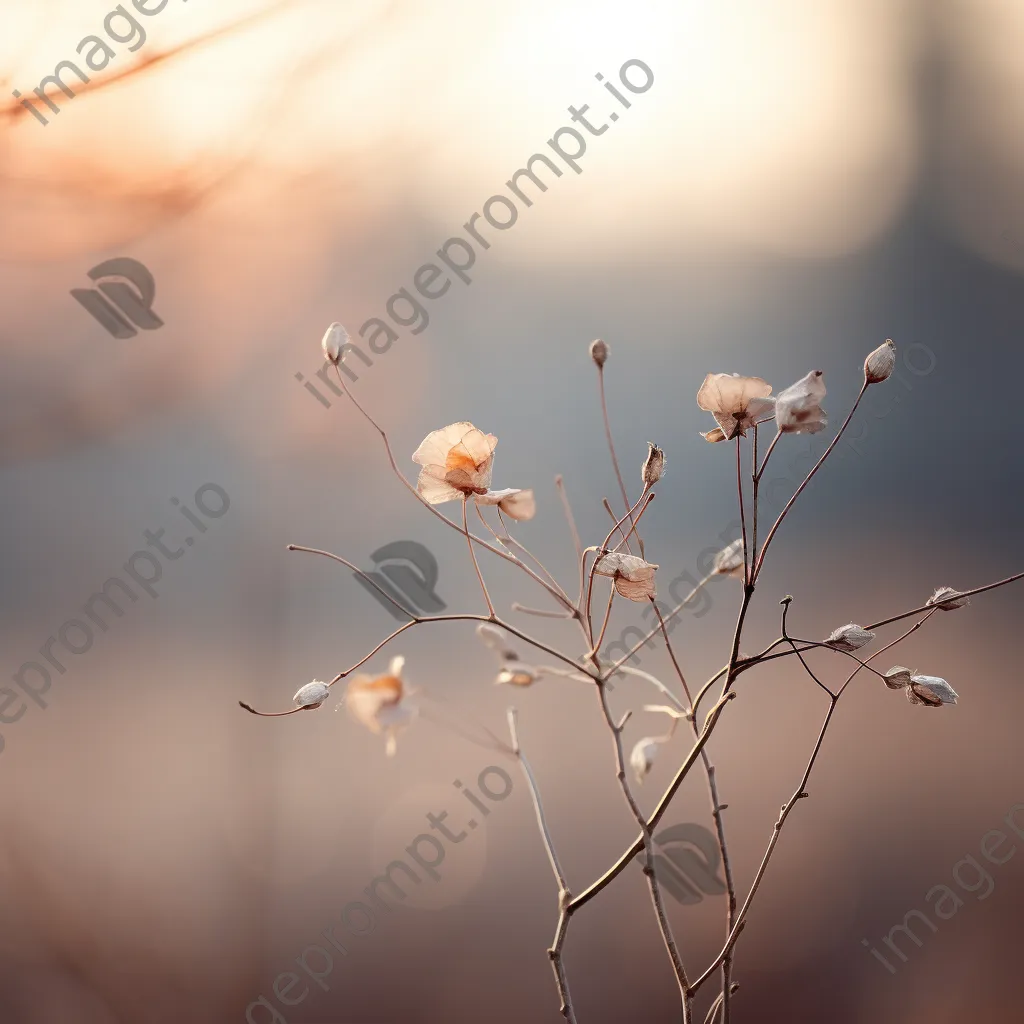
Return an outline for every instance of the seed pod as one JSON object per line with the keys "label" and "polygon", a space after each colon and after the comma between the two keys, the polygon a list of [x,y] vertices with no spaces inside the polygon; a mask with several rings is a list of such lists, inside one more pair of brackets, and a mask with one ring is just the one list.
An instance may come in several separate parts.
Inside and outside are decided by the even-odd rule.
{"label": "seed pod", "polygon": [[600,339],[596,339],[590,344],[589,351],[592,359],[598,367],[603,367],[610,354],[610,349],[606,342]]}
{"label": "seed pod", "polygon": [[970,598],[949,587],[939,587],[925,603],[929,606],[934,606],[945,611],[955,610],[970,604]]}
{"label": "seed pod", "polygon": [[334,322],[329,327],[322,338],[322,348],[326,359],[334,365],[338,365],[342,357],[342,349],[349,341],[349,335],[343,326],[339,322]]}
{"label": "seed pod", "polygon": [[320,706],[329,695],[329,688],[324,682],[315,680],[299,688],[292,699],[297,706],[313,709]]}
{"label": "seed pod", "polygon": [[901,689],[910,685],[912,677],[912,671],[903,666],[894,666],[884,674],[884,679],[886,686],[892,689]]}
{"label": "seed pod", "polygon": [[958,695],[948,683],[940,677],[921,675],[914,675],[907,691],[908,700],[913,704],[922,704],[932,707],[939,707],[943,704],[956,704]]}
{"label": "seed pod", "polygon": [[865,378],[868,384],[883,382],[890,376],[894,369],[896,358],[896,348],[891,339],[887,339],[882,346],[876,349],[867,356],[864,366]]}
{"label": "seed pod", "polygon": [[875,633],[865,630],[856,624],[850,623],[834,631],[825,641],[827,645],[841,651],[849,653],[858,649],[869,643],[875,637]]}
{"label": "seed pod", "polygon": [[637,742],[630,755],[630,764],[633,769],[637,782],[641,783],[646,775],[650,772],[659,747],[659,741],[652,737],[645,737]]}
{"label": "seed pod", "polygon": [[649,452],[642,468],[642,480],[645,485],[650,486],[659,481],[664,472],[665,460],[664,451],[652,442],[648,442],[649,446]]}

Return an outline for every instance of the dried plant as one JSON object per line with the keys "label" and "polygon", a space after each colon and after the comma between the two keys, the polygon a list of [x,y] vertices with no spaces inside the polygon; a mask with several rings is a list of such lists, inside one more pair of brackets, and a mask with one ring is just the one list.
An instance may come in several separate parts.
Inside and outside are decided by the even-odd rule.
{"label": "dried plant", "polygon": [[[886,381],[895,366],[895,347],[890,339],[865,358],[863,383],[849,416],[760,541],[760,485],[774,450],[787,433],[815,433],[826,429],[824,373],[815,369],[773,398],[771,386],[761,378],[709,373],[697,393],[698,407],[712,414],[718,426],[703,435],[711,443],[734,441],[741,537],[717,554],[712,571],[666,615],[656,601],[657,564],[647,559],[640,528],[665,467],[665,452],[652,442],[642,465],[640,494],[631,502],[612,439],[603,383],[610,347],[599,339],[590,346],[609,451],[620,493],[621,513],[603,500],[613,523],[600,543],[583,547],[561,478],[556,480],[578,561],[578,587],[575,599],[509,531],[506,518],[529,519],[536,513],[532,490],[491,490],[497,438],[462,420],[428,434],[412,458],[422,469],[415,485],[399,470],[386,432],[356,399],[339,371],[338,383],[358,411],[380,435],[393,473],[425,508],[465,538],[487,612],[423,615],[402,607],[369,576],[341,556],[293,544],[289,548],[325,556],[347,566],[411,619],[326,684],[316,680],[298,689],[291,710],[263,713],[241,703],[252,714],[284,716],[321,707],[331,686],[348,677],[405,631],[439,621],[476,621],[479,638],[497,654],[501,665],[495,682],[526,688],[548,677],[577,680],[591,686],[612,742],[614,771],[624,799],[640,830],[637,838],[604,873],[579,892],[572,891],[557,854],[533,772],[520,746],[515,708],[508,709],[509,745],[487,732],[487,742],[517,759],[527,780],[542,839],[557,886],[557,926],[549,955],[564,1017],[572,1023],[577,1019],[562,956],[572,918],[641,855],[653,911],[678,988],[683,1024],[695,1021],[695,999],[714,978],[718,989],[704,1019],[706,1024],[730,1024],[732,1011],[735,948],[789,816],[802,798],[840,699],[860,672],[870,672],[890,689],[904,689],[911,704],[937,708],[957,702],[957,694],[945,679],[897,666],[881,673],[871,663],[922,627],[937,612],[963,608],[971,597],[1024,578],[1023,572],[966,592],[940,586],[921,606],[864,626],[848,623],[820,642],[792,636],[787,622],[793,597],[783,598],[780,636],[758,654],[740,655],[744,626],[769,549],[797,500],[834,451],[869,387]],[[769,662],[792,657],[830,700],[800,781],[782,808],[750,887],[740,901],[726,837],[722,801],[707,747],[743,676]],[[698,762],[706,781],[724,871],[727,896],[724,938],[720,951],[699,973],[685,966],[670,925],[655,870],[652,835],[685,778]],[[726,663],[693,693],[670,639],[668,625],[715,575],[734,577],[742,582],[738,615]],[[568,619],[583,638],[581,653],[551,647],[497,613],[477,553],[498,557],[520,569],[558,605],[550,610],[511,606],[521,614]],[[388,672],[376,677],[358,675],[348,683],[345,703],[358,722],[386,738],[387,755],[395,753],[396,735],[426,710],[401,678],[404,658],[394,657]],[[643,707],[671,719],[666,734],[640,738],[627,756],[624,735],[630,711],[616,721],[608,703],[609,681],[621,672],[652,684],[669,703]],[[618,661],[606,664],[599,653],[616,597],[651,605],[658,624]],[[694,742],[649,816],[640,809],[626,770],[641,785],[662,747],[683,720],[688,724]],[[678,692],[657,677],[626,664],[644,645],[660,635],[678,684]],[[849,671],[839,685],[822,682],[804,656],[813,649],[835,655]],[[876,640],[876,631],[908,620],[909,627],[866,659],[856,653]],[[322,342],[325,355],[338,371],[344,328],[333,324]],[[510,636],[558,662],[550,665],[522,661]],[[492,540],[477,535],[468,528],[471,506]],[[762,456],[759,452],[760,431],[774,424],[776,433]],[[442,513],[436,505],[461,502],[461,522]],[[606,604],[594,603],[602,579],[609,580]]]}

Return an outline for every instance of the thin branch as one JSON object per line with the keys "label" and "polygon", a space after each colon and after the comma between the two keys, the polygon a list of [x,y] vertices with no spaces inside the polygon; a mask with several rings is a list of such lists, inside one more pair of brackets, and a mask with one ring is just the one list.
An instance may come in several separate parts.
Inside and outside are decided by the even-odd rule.
{"label": "thin branch", "polygon": [[[958,596],[971,597],[1006,585],[1024,578],[1024,571],[1003,579],[994,583],[964,592],[957,592]],[[872,624],[863,628],[873,631],[882,627],[921,613],[935,606],[927,604],[917,608]]]}
{"label": "thin branch", "polygon": [[555,477],[555,484],[558,491],[577,555],[578,560],[583,558],[583,552],[581,542],[562,475],[560,474]]}
{"label": "thin branch", "polygon": [[747,586],[752,582],[753,556],[748,547],[742,475],[741,438],[736,437],[736,459],[737,481],[739,508],[743,549],[744,569],[743,575],[744,585]]}
{"label": "thin branch", "polygon": [[[599,393],[606,438],[616,478],[619,485],[622,499],[627,510],[627,517],[633,522],[631,510],[626,488],[620,470],[611,431],[606,399],[603,366],[598,365],[598,371]],[[643,543],[638,536],[641,557],[643,557]]]}
{"label": "thin branch", "polygon": [[866,379],[854,404],[844,423],[834,439],[813,467],[787,503],[767,536],[760,555],[753,553],[757,560],[752,576],[752,581],[756,581],[764,562],[767,551],[779,528],[796,501],[824,463],[836,446],[850,424],[869,385]]}
{"label": "thin branch", "polygon": [[660,885],[655,874],[653,842],[651,828],[633,795],[626,777],[624,749],[622,739],[622,727],[617,725],[612,718],[608,704],[605,683],[599,683],[597,689],[603,716],[613,739],[616,762],[616,776],[625,800],[641,830],[641,838],[645,856],[643,869],[648,885],[659,929],[677,980],[685,1020],[689,1012],[689,985],[685,969],[680,956],[664,906]]}
{"label": "thin branch", "polygon": [[488,610],[490,619],[495,620],[495,610],[477,560],[468,528],[468,494],[463,499],[462,517],[463,523],[463,532],[466,536],[472,563],[479,581]]}

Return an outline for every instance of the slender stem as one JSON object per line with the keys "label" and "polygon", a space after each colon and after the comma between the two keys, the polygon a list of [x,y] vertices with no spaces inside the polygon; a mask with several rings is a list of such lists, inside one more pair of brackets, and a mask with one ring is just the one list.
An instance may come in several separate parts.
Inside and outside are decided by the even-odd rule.
{"label": "slender stem", "polygon": [[368,582],[393,605],[410,618],[415,619],[417,613],[406,608],[392,597],[377,581],[373,576],[366,573],[345,558],[324,550],[295,544],[288,544],[286,550],[317,554],[338,562],[350,569],[360,578]]}
{"label": "slender stem", "polygon": [[608,602],[605,615],[599,635],[593,646],[591,653],[591,657],[595,664],[599,666],[599,659],[598,652],[605,635],[610,619],[616,593],[614,585],[610,589]]}
{"label": "slender stem", "polygon": [[517,712],[514,707],[509,707],[507,714],[513,753],[519,761],[529,788],[539,828],[552,871],[558,884],[560,894],[568,891],[566,877],[559,861],[545,816],[535,778],[528,762],[522,752],[518,733]]}
{"label": "slender stem", "polygon": [[[751,538],[751,552],[756,553],[758,549],[759,494],[759,477],[757,473],[759,439],[758,426],[755,422],[753,429],[751,468],[752,490],[752,506],[751,517],[752,521]],[[753,563],[753,554],[751,560],[751,567]]]}
{"label": "slender stem", "polygon": [[571,914],[568,908],[569,900],[566,898],[561,901],[560,914],[553,943],[548,951],[560,997],[560,1012],[570,1024],[577,1024],[569,990],[567,978],[562,958],[562,951]]}
{"label": "slender stem", "polygon": [[[631,658],[658,633],[660,627],[653,629],[629,651],[604,672],[604,678],[608,679],[621,669],[625,662]],[[667,623],[674,619],[682,610],[715,575],[714,570],[699,581],[687,596],[668,613],[663,617],[663,621]]]}
{"label": "slender stem", "polygon": [[743,547],[744,570],[743,577],[745,587],[750,584],[752,576],[753,556],[749,550],[747,542],[747,533],[743,491],[742,474],[741,439],[736,437],[736,462],[738,495]]}
{"label": "slender stem", "polygon": [[[853,679],[862,669],[871,667],[866,662],[857,667],[836,694],[830,694],[829,707],[799,785],[790,798],[783,806],[779,817],[774,826],[773,833],[747,897],[722,950],[716,959],[692,987],[695,992],[711,975],[716,968],[730,953],[744,924],[746,916],[760,885],[778,841],[783,826],[798,801],[809,796],[805,788],[812,772],[836,707],[842,694]],[[898,638],[875,653],[868,661],[872,660],[908,637],[923,625],[936,610],[933,606],[924,617]]]}
{"label": "slender stem", "polygon": [[[712,733],[726,704],[735,697],[735,691],[724,696],[709,712],[698,739],[677,771],[651,816],[646,819],[649,830],[653,830],[664,816],[672,799],[689,772]],[[572,899],[569,906],[573,912],[592,900],[623,872],[634,858],[645,847],[642,834],[618,859],[615,863],[584,891]]]}
{"label": "slender stem", "polygon": [[468,528],[468,504],[469,500],[468,495],[464,497],[462,511],[463,531],[466,536],[472,563],[474,568],[484,596],[490,619],[495,619],[495,610],[477,560]]}
{"label": "slender stem", "polygon": [[[733,872],[726,839],[722,814],[725,807],[721,802],[717,785],[716,768],[711,762],[706,747],[700,751],[707,780],[712,815],[715,822],[717,839],[725,875],[727,894],[725,932],[727,939],[734,924],[737,903]],[[656,603],[652,601],[659,621],[668,653],[688,701],[692,705],[693,701],[685,677],[675,653]],[[723,1015],[728,1012],[729,999],[732,988],[732,961],[726,958],[722,966],[722,995]],[[689,719],[694,736],[699,736],[695,718],[690,714]]]}
{"label": "slender stem", "polygon": [[526,606],[518,602],[513,602],[511,605],[512,610],[539,617],[558,619],[570,619],[574,617],[571,611],[559,610],[552,610],[538,609]]}
{"label": "slender stem", "polygon": [[[979,594],[995,589],[1024,578],[1024,571],[1003,579],[994,583],[964,592],[958,592],[959,596],[967,597]],[[874,630],[920,613],[934,606],[928,604],[864,627],[869,630]]]}
{"label": "slender stem", "polygon": [[783,608],[782,617],[782,630],[783,636],[787,641],[798,658],[802,666],[815,683],[832,698],[837,697],[828,686],[822,682],[812,670],[804,658],[801,649],[797,647],[795,641],[789,636],[787,626],[788,614],[792,601],[791,597],[787,596],[782,603]]}
{"label": "slender stem", "polygon": [[[761,463],[760,467],[756,469],[755,476],[755,480],[759,483],[763,475],[765,468],[779,441],[782,436],[782,432],[778,432],[772,441]],[[755,464],[756,467],[756,459]]]}
{"label": "slender stem", "polygon": [[[632,521],[632,514],[625,485],[620,470],[611,431],[606,399],[603,366],[598,366],[598,375],[600,402],[606,437],[611,459],[623,502],[626,509],[628,518]],[[640,546],[641,557],[643,557],[643,543],[637,535]]]}
{"label": "slender stem", "polygon": [[558,491],[577,555],[577,559],[582,559],[583,552],[581,542],[562,475],[558,474],[555,478],[555,484]]}
{"label": "slender stem", "polygon": [[[605,496],[602,500],[602,505],[609,515],[613,523],[617,522],[617,517],[608,499]],[[628,553],[632,553],[628,542],[628,538],[624,529],[620,526],[617,531],[622,535],[622,539],[616,544],[616,550],[625,543]]]}
{"label": "slender stem", "polygon": [[779,528],[796,501],[824,463],[836,446],[848,427],[869,385],[865,381],[852,408],[839,432],[799,486],[782,511],[766,538],[760,555],[754,554],[757,558],[756,566],[752,575],[752,580],[756,581],[764,562],[767,551]]}
{"label": "slender stem", "polygon": [[642,845],[645,853],[644,870],[660,932],[676,977],[685,1017],[689,1001],[689,986],[687,976],[665,910],[660,887],[654,868],[654,855],[651,828],[633,795],[626,777],[624,749],[622,739],[622,726],[615,723],[611,716],[604,683],[599,683],[597,689],[603,716],[613,739],[616,761],[616,776],[625,800],[641,830]]}

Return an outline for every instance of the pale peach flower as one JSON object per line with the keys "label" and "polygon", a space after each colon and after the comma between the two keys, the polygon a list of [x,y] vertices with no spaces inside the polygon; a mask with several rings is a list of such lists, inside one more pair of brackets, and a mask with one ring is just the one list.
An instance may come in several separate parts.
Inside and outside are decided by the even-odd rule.
{"label": "pale peach flower", "polygon": [[[697,394],[698,405],[701,409],[711,412],[724,435],[722,439],[729,440],[745,435],[746,430],[757,423],[769,420],[774,414],[775,400],[770,397],[772,389],[762,378],[717,373],[707,375]],[[720,440],[713,431],[703,436],[710,441]]]}
{"label": "pale peach flower", "polygon": [[782,433],[802,433],[813,434],[819,432],[827,427],[827,415],[821,407],[821,403],[826,394],[822,371],[812,371],[778,395],[775,408],[775,417],[778,429]]}
{"label": "pale peach flower", "polygon": [[640,602],[646,601],[656,596],[654,576],[658,566],[647,562],[638,556],[621,553],[608,553],[598,560],[594,574],[612,577],[617,593],[631,601]]}
{"label": "pale peach flower", "polygon": [[346,705],[354,718],[372,732],[386,737],[386,752],[389,757],[395,755],[397,731],[408,725],[417,717],[418,709],[409,699],[410,691],[405,687],[401,676],[405,659],[397,655],[390,664],[388,673],[377,677],[361,675],[355,677],[349,682],[346,693]]}
{"label": "pale peach flower", "polygon": [[470,423],[461,421],[430,433],[423,441],[412,456],[413,461],[422,466],[416,489],[430,505],[462,499],[471,494],[485,495],[490,485],[494,450],[498,439],[493,435],[485,434]]}
{"label": "pale peach flower", "polygon": [[506,488],[501,490],[488,491],[484,494],[475,496],[477,504],[487,506],[498,506],[500,510],[515,520],[528,520],[533,518],[536,512],[536,504],[533,491],[529,489]]}

